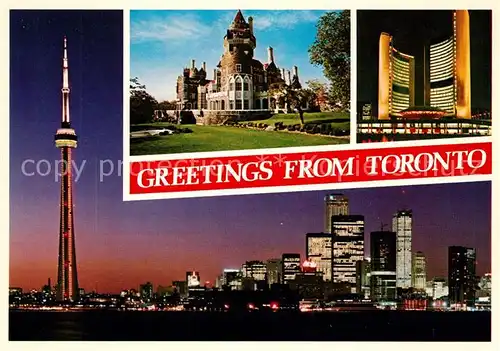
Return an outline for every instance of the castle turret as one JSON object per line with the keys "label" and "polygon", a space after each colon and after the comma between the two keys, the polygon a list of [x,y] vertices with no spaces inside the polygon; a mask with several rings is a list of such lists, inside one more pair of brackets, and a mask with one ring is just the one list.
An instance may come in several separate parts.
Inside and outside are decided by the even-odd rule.
{"label": "castle turret", "polygon": [[270,63],[274,62],[274,54],[273,49],[272,47],[268,47],[268,63]]}
{"label": "castle turret", "polygon": [[248,17],[248,21],[250,32],[253,36],[253,17],[249,16],[251,17]]}

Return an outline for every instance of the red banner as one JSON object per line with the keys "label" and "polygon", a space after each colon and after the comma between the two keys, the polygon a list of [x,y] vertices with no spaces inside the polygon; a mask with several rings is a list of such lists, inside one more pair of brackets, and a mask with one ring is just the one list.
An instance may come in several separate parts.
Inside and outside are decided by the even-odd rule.
{"label": "red banner", "polygon": [[314,184],[329,184],[419,178],[483,175],[491,174],[492,167],[491,154],[491,142],[480,142],[476,143],[461,143],[441,145],[414,146],[311,152],[306,152],[198,158],[155,161],[130,162],[130,194],[170,193],[190,191],[309,185]]}

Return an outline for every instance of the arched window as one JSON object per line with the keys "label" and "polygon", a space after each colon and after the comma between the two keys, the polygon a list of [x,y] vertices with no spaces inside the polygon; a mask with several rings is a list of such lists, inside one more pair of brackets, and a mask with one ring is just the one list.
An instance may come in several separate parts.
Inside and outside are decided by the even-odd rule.
{"label": "arched window", "polygon": [[243,90],[245,91],[249,91],[250,81],[248,77],[245,77],[243,86]]}
{"label": "arched window", "polygon": [[235,81],[235,87],[236,85],[235,90],[237,91],[241,91],[242,87],[242,82],[241,77],[237,77]]}
{"label": "arched window", "polygon": [[229,82],[229,91],[234,91],[234,81],[232,77]]}

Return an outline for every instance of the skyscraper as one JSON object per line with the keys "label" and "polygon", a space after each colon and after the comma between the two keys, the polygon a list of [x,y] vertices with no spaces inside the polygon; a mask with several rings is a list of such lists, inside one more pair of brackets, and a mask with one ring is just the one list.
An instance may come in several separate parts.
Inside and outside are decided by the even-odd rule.
{"label": "skyscraper", "polygon": [[397,287],[406,289],[411,287],[412,259],[412,210],[401,210],[394,214],[393,218],[392,229],[396,234],[396,249],[397,253],[396,258],[396,281]]}
{"label": "skyscraper", "polygon": [[448,249],[448,273],[449,299],[451,304],[462,304],[473,305],[475,301],[476,279],[476,251],[474,248],[470,248],[459,246],[450,246]]}
{"label": "skyscraper", "polygon": [[370,297],[370,286],[371,268],[371,264],[370,259],[364,259],[361,261],[356,262],[356,293],[363,295],[366,299]]}
{"label": "skyscraper", "polygon": [[301,272],[300,263],[301,265],[300,258],[300,254],[296,253],[284,253],[282,256],[282,260],[283,284],[288,284],[296,278],[296,274]]}
{"label": "skyscraper", "polygon": [[277,284],[281,283],[282,277],[282,260],[277,258],[267,260],[266,264],[267,266],[267,279],[268,285]]}
{"label": "skyscraper", "polygon": [[467,10],[458,10],[453,12],[453,30],[452,35],[443,40],[432,42],[426,49],[424,57],[425,104],[430,106],[439,108],[446,111],[448,115],[455,115],[459,118],[471,119],[470,70],[470,39],[469,14]]}
{"label": "skyscraper", "polygon": [[317,266],[317,271],[323,273],[323,279],[326,281],[332,281],[333,276],[332,272],[333,256],[333,238],[332,234],[328,233],[308,233],[306,236],[306,259],[313,261]]}
{"label": "skyscraper", "polygon": [[79,291],[75,245],[74,226],[73,200],[72,193],[72,149],[77,147],[77,136],[70,122],[69,93],[70,93],[69,82],[67,43],[66,37],[64,37],[63,58],[62,111],[62,117],[61,128],[58,129],[55,136],[55,146],[61,150],[61,171],[60,222],[58,266],[58,277],[56,297],[58,301],[77,301],[79,296]]}
{"label": "skyscraper", "polygon": [[340,194],[332,194],[325,196],[325,222],[324,233],[331,233],[331,217],[335,215],[342,215],[346,216],[349,215],[349,202],[347,196]]}
{"label": "skyscraper", "polygon": [[248,278],[252,279],[256,281],[263,281],[265,282],[267,278],[267,267],[265,263],[261,261],[255,261],[249,261],[245,262],[242,266],[242,272],[243,278]]}
{"label": "skyscraper", "polygon": [[377,301],[394,301],[396,297],[396,233],[388,231],[371,232],[370,239],[371,261],[371,271],[370,278],[371,284],[370,295],[372,300]]}
{"label": "skyscraper", "polygon": [[356,293],[356,262],[364,260],[364,217],[360,215],[341,216],[335,215],[331,218],[332,223],[333,247],[333,281],[337,283],[350,283],[352,288],[352,292]]}
{"label": "skyscraper", "polygon": [[415,61],[413,56],[403,53],[395,48],[393,42],[393,37],[387,33],[381,33],[379,41],[379,104],[378,119],[387,120],[393,115],[398,115],[400,111],[404,110],[414,105],[415,89]]}
{"label": "skyscraper", "polygon": [[419,290],[425,290],[427,281],[426,273],[426,256],[421,252],[419,251],[413,254],[412,271],[412,287]]}

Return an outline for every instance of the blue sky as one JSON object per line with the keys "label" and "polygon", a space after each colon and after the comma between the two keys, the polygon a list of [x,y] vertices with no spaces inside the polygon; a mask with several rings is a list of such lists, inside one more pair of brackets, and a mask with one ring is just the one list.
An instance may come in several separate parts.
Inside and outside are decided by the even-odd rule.
{"label": "blue sky", "polygon": [[[151,94],[159,101],[175,99],[175,82],[184,67],[190,65],[191,59],[195,59],[199,68],[204,60],[207,64],[208,78],[212,77],[215,68],[223,51],[223,38],[237,11],[233,10],[214,11],[210,10],[190,11],[178,11],[170,10],[156,11],[136,10],[130,12],[130,32],[131,77],[137,76]],[[294,65],[298,65],[301,82],[313,79],[325,80],[321,68],[311,65],[309,61],[308,48],[314,42],[317,21],[324,11],[305,11],[291,10],[287,11],[257,10],[242,10],[246,20],[250,16],[254,17],[254,30],[257,41],[257,45],[254,56],[263,62],[267,62],[267,46],[274,47],[275,61],[279,67],[291,70]]]}

